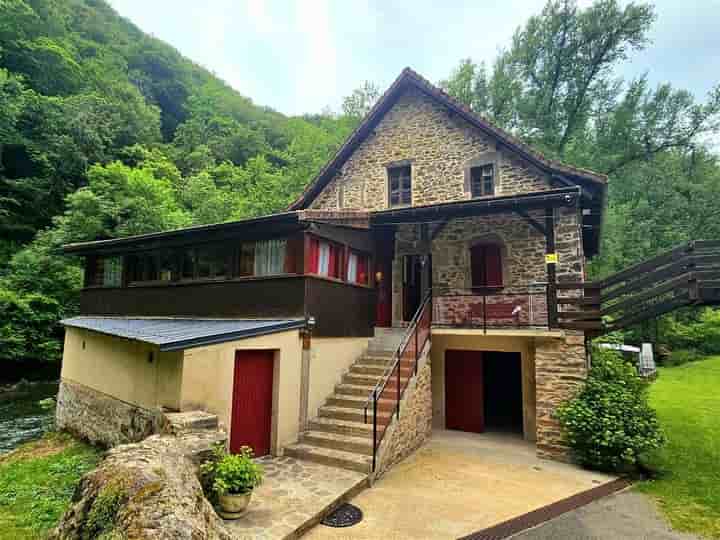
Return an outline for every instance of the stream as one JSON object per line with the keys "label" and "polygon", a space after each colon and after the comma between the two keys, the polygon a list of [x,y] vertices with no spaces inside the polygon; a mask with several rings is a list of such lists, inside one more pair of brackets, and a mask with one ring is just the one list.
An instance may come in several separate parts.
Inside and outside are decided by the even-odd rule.
{"label": "stream", "polygon": [[38,382],[28,383],[22,382],[12,387],[0,388],[0,454],[8,452],[25,442],[39,438],[54,425],[55,399],[58,389],[58,382]]}

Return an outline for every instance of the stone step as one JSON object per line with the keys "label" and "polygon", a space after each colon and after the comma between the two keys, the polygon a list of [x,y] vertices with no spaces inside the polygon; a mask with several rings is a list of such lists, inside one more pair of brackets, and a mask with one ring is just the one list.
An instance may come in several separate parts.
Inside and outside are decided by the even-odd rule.
{"label": "stone step", "polygon": [[343,375],[342,380],[342,384],[356,385],[361,386],[370,386],[374,387],[378,383],[382,377],[379,375],[360,374],[356,373],[350,372]]}
{"label": "stone step", "polygon": [[393,362],[393,355],[370,355],[366,354],[361,357],[357,362],[364,364],[369,364],[386,366]]}
{"label": "stone step", "polygon": [[[389,372],[389,366],[383,366],[371,365],[360,363],[356,363],[351,366],[349,373],[376,375],[382,376]],[[406,376],[414,371],[411,364],[407,362],[401,362],[401,376]]]}
{"label": "stone step", "polygon": [[198,410],[164,414],[162,431],[166,433],[179,434],[192,431],[205,430],[217,430],[219,425],[218,419],[217,415]]}
{"label": "stone step", "polygon": [[364,473],[369,473],[371,468],[372,461],[371,457],[354,453],[300,443],[284,447],[284,455],[327,465],[353,470]]}
{"label": "stone step", "polygon": [[360,385],[340,383],[335,388],[335,394],[342,395],[351,395],[369,397],[376,385]]}
{"label": "stone step", "polygon": [[372,439],[373,429],[372,423],[366,424],[362,422],[358,422],[352,421],[318,417],[308,422],[308,426],[309,430],[317,432],[338,433],[336,434],[350,435],[354,437],[362,437]]}
{"label": "stone step", "polygon": [[358,437],[349,435],[319,431],[307,431],[301,434],[299,443],[314,446],[315,446],[372,456],[372,440],[367,437]]}
{"label": "stone step", "polygon": [[[325,405],[319,408],[319,417],[330,418],[341,420],[347,420],[357,422],[364,422],[365,416],[363,409],[358,409],[328,405]],[[384,411],[378,411],[378,420],[381,422],[388,423],[392,413]],[[372,410],[369,410],[367,416],[369,423],[372,419]]]}
{"label": "stone step", "polygon": [[[365,407],[368,402],[368,396],[364,396],[342,395],[334,394],[327,399],[326,404],[330,406],[364,410]],[[395,405],[395,401],[389,398],[387,399],[380,399],[378,402],[378,406],[381,411],[389,411],[393,409]],[[368,411],[372,410],[372,403],[370,403],[368,407]]]}

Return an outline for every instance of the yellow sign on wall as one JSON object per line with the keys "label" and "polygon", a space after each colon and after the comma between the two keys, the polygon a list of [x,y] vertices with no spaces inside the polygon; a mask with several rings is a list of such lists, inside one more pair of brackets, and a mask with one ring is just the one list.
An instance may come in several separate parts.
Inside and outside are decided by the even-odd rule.
{"label": "yellow sign on wall", "polygon": [[557,264],[558,262],[558,257],[557,253],[550,253],[545,255],[546,264]]}

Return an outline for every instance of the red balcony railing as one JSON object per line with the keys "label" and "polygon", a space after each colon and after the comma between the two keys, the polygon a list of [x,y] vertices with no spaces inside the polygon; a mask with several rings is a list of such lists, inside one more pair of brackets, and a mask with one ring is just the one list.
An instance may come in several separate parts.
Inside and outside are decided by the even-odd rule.
{"label": "red balcony railing", "polygon": [[544,286],[534,286],[534,288],[519,292],[511,292],[465,289],[433,289],[433,326],[459,327],[487,329],[514,328],[548,328],[548,313],[547,296]]}

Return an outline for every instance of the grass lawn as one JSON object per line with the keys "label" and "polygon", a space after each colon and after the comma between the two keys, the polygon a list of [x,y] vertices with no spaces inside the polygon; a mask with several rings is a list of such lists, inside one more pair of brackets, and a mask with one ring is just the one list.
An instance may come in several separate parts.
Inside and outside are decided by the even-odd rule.
{"label": "grass lawn", "polygon": [[668,440],[666,445],[650,463],[661,471],[660,478],[640,483],[637,489],[656,498],[675,529],[720,539],[720,355],[676,367],[660,369],[659,379],[650,388],[650,402],[657,411]]}
{"label": "grass lawn", "polygon": [[0,457],[0,540],[19,540],[43,538],[50,529],[55,526],[68,506],[76,485],[81,476],[96,465],[100,457],[100,451],[90,446],[77,441],[68,435],[52,433],[40,440],[25,444],[9,454]]}

